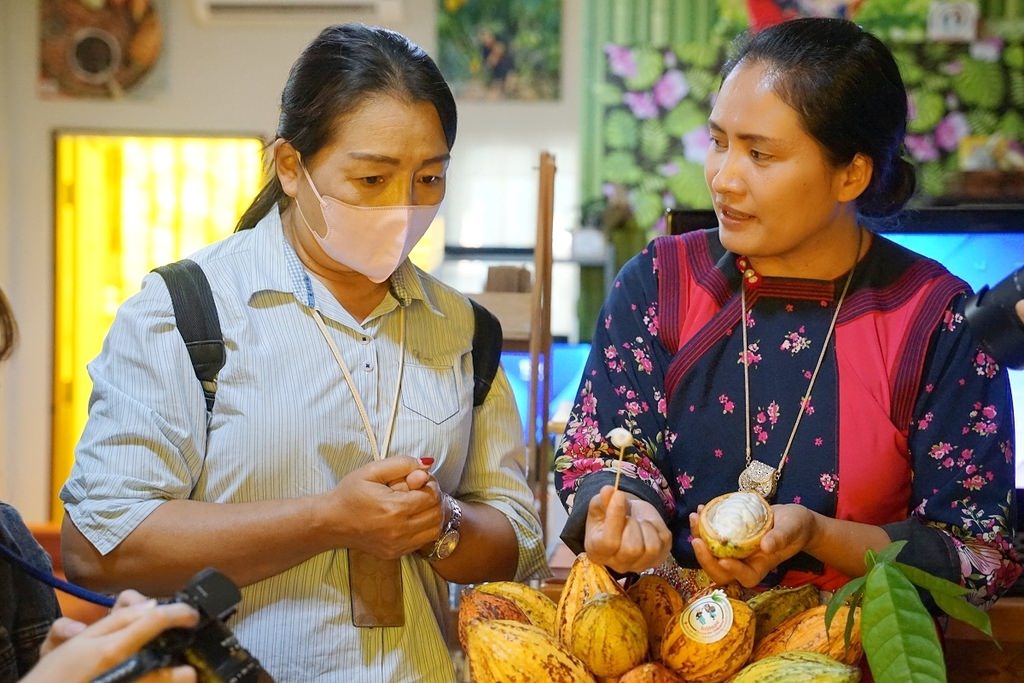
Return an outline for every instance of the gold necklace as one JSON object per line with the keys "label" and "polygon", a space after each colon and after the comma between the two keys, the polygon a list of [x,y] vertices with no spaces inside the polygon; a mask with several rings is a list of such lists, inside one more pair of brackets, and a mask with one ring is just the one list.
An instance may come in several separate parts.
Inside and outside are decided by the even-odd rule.
{"label": "gold necklace", "polygon": [[806,391],[800,402],[800,406],[787,443],[780,458],[778,466],[774,468],[761,461],[753,459],[750,440],[751,428],[749,385],[749,366],[750,358],[747,338],[745,284],[750,269],[745,270],[741,283],[741,311],[740,322],[743,346],[742,359],[744,378],[745,417],[745,452],[746,466],[739,476],[738,481],[739,490],[758,493],[770,502],[774,496],[802,417],[810,401],[813,386],[828,349],[828,345],[835,328],[840,309],[850,286],[860,253],[863,232],[859,229],[856,257],[839,298]]}

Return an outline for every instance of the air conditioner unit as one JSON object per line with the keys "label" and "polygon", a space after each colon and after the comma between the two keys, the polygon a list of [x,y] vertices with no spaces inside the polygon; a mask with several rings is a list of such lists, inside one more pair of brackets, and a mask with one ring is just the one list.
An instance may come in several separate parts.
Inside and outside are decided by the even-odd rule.
{"label": "air conditioner unit", "polygon": [[328,21],[334,23],[342,23],[348,21],[362,21],[367,23],[390,24],[401,22],[403,15],[403,0],[193,0],[194,12],[198,21],[205,25],[225,25],[255,23],[277,23],[283,21]]}

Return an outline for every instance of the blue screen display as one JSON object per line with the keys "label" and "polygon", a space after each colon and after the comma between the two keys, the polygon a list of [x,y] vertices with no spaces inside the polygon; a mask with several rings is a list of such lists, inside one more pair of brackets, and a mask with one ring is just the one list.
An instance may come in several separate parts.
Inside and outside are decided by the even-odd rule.
{"label": "blue screen display", "polygon": [[[884,233],[886,237],[914,251],[940,262],[953,273],[968,282],[975,291],[986,285],[993,286],[1009,274],[1024,264],[1024,231],[1017,233],[979,233],[961,232],[939,233]],[[1016,426],[1015,453],[1016,463],[1016,485],[1018,489],[1024,488],[1024,371],[1009,371]]]}

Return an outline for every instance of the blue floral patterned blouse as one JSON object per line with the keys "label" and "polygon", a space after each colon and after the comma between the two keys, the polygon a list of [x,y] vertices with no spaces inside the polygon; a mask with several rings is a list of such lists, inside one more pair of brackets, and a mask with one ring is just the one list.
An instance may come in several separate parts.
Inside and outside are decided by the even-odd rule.
{"label": "blue floral patterned blouse", "polygon": [[[829,516],[883,526],[893,540],[909,541],[899,559],[969,587],[972,601],[985,605],[1014,583],[1022,568],[1012,546],[1014,513],[1013,420],[1007,375],[972,339],[962,317],[969,288],[939,265],[876,234],[869,250],[856,267],[811,394],[779,478],[775,503],[794,502]],[[606,436],[616,426],[629,429],[635,442],[624,454],[620,487],[660,507],[674,536],[673,556],[683,566],[695,566],[687,514],[717,495],[737,489],[737,478],[747,463],[745,429],[749,429],[751,457],[778,468],[847,277],[823,281],[754,276],[747,280],[747,348],[742,344],[739,291],[744,261],[721,247],[715,230],[657,239],[622,268],[602,311],[575,404],[555,457],[555,485],[570,515],[562,538],[575,550],[581,550],[588,501],[615,477],[619,455]],[[766,582],[813,583],[832,590],[849,579],[802,553],[780,567]],[[742,359],[749,361],[749,421],[746,425]]]}

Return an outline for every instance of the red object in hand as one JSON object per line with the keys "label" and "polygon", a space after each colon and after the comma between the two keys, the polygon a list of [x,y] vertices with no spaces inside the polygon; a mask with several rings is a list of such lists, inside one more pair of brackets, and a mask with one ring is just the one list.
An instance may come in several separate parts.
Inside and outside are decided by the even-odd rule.
{"label": "red object in hand", "polygon": [[434,458],[432,457],[420,457],[419,460],[423,466],[429,466],[433,464],[434,462]]}

